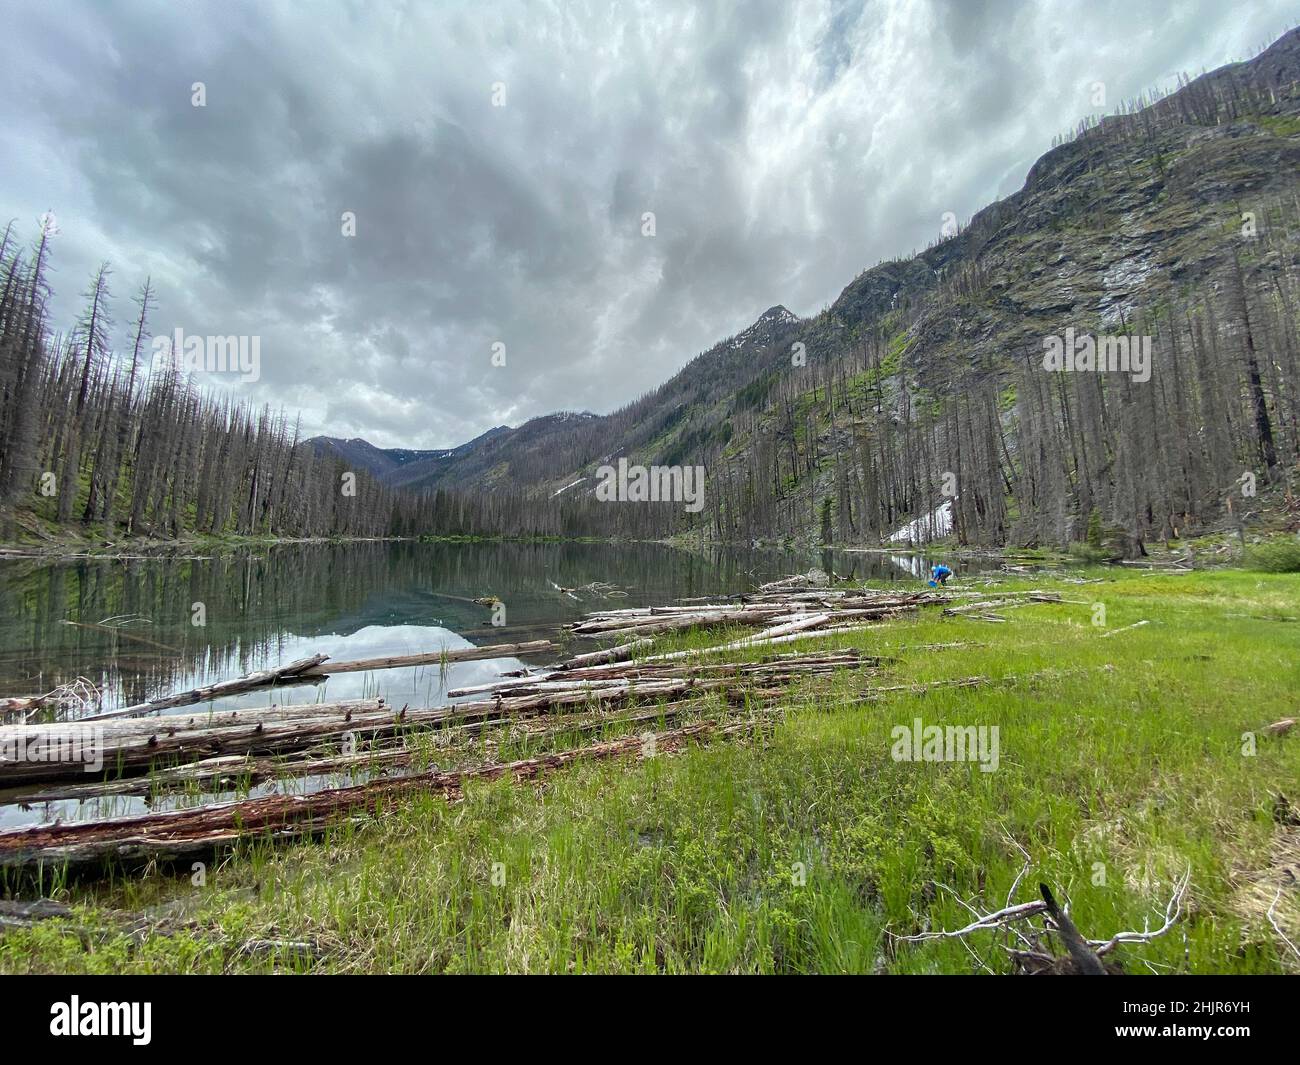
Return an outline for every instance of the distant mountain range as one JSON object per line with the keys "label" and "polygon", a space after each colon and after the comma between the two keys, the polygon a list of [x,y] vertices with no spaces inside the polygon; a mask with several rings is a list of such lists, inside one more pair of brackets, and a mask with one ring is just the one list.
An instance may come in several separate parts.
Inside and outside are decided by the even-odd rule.
{"label": "distant mountain range", "polygon": [[509,427],[501,426],[489,430],[469,442],[447,450],[420,450],[401,448],[381,449],[361,438],[344,439],[326,436],[313,437],[304,443],[320,457],[340,458],[353,470],[363,470],[382,483],[396,487],[422,487],[436,485],[443,472],[501,435],[514,432]]}
{"label": "distant mountain range", "polygon": [[644,447],[666,432],[696,403],[722,401],[782,357],[776,346],[801,319],[781,305],[769,308],[749,327],[705,352],[652,394],[612,415],[600,416],[587,412],[561,412],[534,418],[516,428],[498,426],[455,448],[443,451],[378,448],[364,440],[319,436],[305,442],[320,454],[332,454],[392,486],[416,489],[449,488],[540,487],[553,497],[577,478],[558,485],[559,473],[584,466],[593,440],[606,440],[611,450],[601,461]]}

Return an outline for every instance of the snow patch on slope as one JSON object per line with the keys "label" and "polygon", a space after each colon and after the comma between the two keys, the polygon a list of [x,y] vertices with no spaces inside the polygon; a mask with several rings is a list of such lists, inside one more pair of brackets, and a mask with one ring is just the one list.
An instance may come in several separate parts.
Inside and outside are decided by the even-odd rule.
{"label": "snow patch on slope", "polygon": [[583,477],[559,489],[553,493],[551,498],[554,498],[571,488],[583,482],[587,478]]}
{"label": "snow patch on slope", "polygon": [[953,529],[953,500],[947,499],[931,512],[906,524],[889,536],[888,542],[924,543],[948,535]]}

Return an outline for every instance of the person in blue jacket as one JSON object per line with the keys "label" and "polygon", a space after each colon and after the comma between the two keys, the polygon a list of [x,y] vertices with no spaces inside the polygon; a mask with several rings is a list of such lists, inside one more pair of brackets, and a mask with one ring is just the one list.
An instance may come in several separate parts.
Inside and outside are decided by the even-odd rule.
{"label": "person in blue jacket", "polygon": [[948,578],[954,573],[948,566],[940,563],[932,567],[931,576],[928,582],[930,587],[937,587],[945,585]]}

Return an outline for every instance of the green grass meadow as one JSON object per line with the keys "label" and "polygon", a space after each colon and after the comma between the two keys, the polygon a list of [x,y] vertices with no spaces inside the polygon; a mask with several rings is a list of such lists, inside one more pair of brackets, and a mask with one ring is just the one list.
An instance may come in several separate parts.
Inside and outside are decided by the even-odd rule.
{"label": "green grass meadow", "polygon": [[[1300,943],[1300,807],[1300,727],[1274,737],[1264,727],[1300,710],[1300,575],[1228,571],[1169,574],[1097,568],[1076,572],[1101,583],[1075,583],[1044,576],[1003,582],[989,591],[1043,587],[1075,601],[998,609],[1006,624],[924,612],[859,633],[811,639],[771,650],[848,646],[896,659],[878,669],[808,680],[751,732],[656,755],[577,764],[529,784],[500,781],[469,787],[460,802],[422,795],[293,845],[250,842],[208,860],[201,886],[186,862],[77,880],[46,869],[39,884],[8,885],[11,895],[52,897],[77,906],[77,917],[0,933],[1,972],[428,972],[1003,973],[1011,971],[1006,933],[983,932],[958,940],[903,942],[896,937],[964,926],[981,912],[1036,898],[1040,880],[1069,901],[1074,921],[1090,939],[1161,926],[1176,881],[1191,870],[1183,917],[1160,939],[1118,948],[1110,958],[1132,974],[1300,972],[1300,961],[1272,924]],[[972,762],[895,762],[891,730],[918,718],[926,725],[997,726],[1001,762],[993,773]],[[872,688],[972,676],[988,683],[853,702]],[[521,757],[536,750],[524,736],[493,739],[492,757]],[[246,949],[254,939],[311,943],[316,955]],[[664,649],[719,641],[714,631],[662,642]],[[167,930],[125,929],[123,912]]]}

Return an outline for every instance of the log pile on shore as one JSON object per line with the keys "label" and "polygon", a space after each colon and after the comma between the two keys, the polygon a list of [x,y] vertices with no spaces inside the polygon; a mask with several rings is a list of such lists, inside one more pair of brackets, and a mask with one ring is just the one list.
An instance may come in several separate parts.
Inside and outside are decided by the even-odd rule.
{"label": "log pile on shore", "polygon": [[657,754],[672,751],[693,739],[751,731],[752,722],[721,724],[703,722],[673,730],[627,737],[519,760],[448,772],[436,770],[300,795],[277,794],[245,800],[207,804],[201,807],[95,821],[46,824],[0,833],[0,867],[21,867],[37,864],[70,866],[110,859],[150,861],[206,852],[248,837],[283,839],[318,833],[347,815],[377,810],[385,801],[419,793],[455,796],[471,780],[489,780],[507,776],[522,782],[575,762],[607,759],[644,752],[651,745]]}
{"label": "log pile on shore", "polygon": [[[283,772],[307,767],[313,772],[364,764],[387,744],[426,729],[474,731],[535,716],[698,698],[710,693],[738,691],[754,700],[775,697],[795,681],[840,670],[877,666],[881,660],[851,650],[830,654],[784,655],[756,663],[697,665],[663,663],[624,667],[609,673],[594,669],[550,672],[536,677],[512,678],[451,693],[480,694],[486,698],[425,708],[391,707],[382,699],[279,706],[143,719],[137,718],[0,727],[0,750],[23,755],[0,763],[0,799],[26,804],[99,794],[135,793],[140,789],[112,789],[111,782],[153,774],[148,783],[160,788],[205,777],[233,780],[248,774],[264,780],[273,767]],[[297,757],[331,743],[348,747],[365,746],[366,753],[331,758]],[[91,753],[104,767],[93,776],[86,771],[87,760],[58,756],[92,746]]]}
{"label": "log pile on shore", "polygon": [[[541,639],[532,641],[439,650],[414,654],[335,662],[324,654],[253,672],[243,676],[113,710],[76,715],[77,722],[100,721],[123,717],[139,717],[177,707],[212,701],[228,696],[266,688],[319,682],[334,674],[430,665],[442,666],[462,662],[541,654],[553,651],[556,646],[551,640]],[[60,693],[55,692],[40,696],[0,699],[0,719],[21,716],[24,722],[37,711],[58,706]]]}
{"label": "log pile on shore", "polygon": [[[841,670],[874,668],[880,660],[851,651],[777,657],[740,664],[627,666],[596,678],[590,670],[557,671],[566,679],[504,678],[484,699],[420,709],[390,707],[379,700],[278,707],[195,715],[0,728],[0,743],[12,749],[19,729],[27,760],[6,764],[0,775],[3,801],[30,804],[122,796],[152,796],[178,787],[200,785],[207,791],[233,790],[268,781],[360,773],[365,782],[298,795],[276,795],[207,804],[197,809],[91,820],[0,832],[0,866],[27,864],[35,860],[76,861],[101,857],[182,854],[243,835],[309,832],[323,814],[371,806],[376,798],[414,790],[455,791],[462,780],[536,773],[571,761],[615,756],[641,744],[637,737],[449,772],[414,769],[421,749],[408,743],[413,734],[436,731],[442,737],[465,737],[504,727],[545,747],[547,738],[565,739],[586,732],[672,725],[687,716],[711,718],[653,734],[668,744],[753,722],[797,681]],[[42,760],[42,754],[90,727],[100,731],[103,778],[89,777],[77,762]]]}
{"label": "log pile on shore", "polygon": [[616,650],[629,652],[643,648],[646,638],[692,629],[724,626],[756,628],[760,630],[729,647],[781,642],[785,636],[797,638],[814,631],[853,631],[912,612],[925,605],[942,605],[952,601],[948,595],[926,592],[896,594],[865,590],[838,590],[783,581],[761,586],[756,592],[713,601],[645,608],[621,609],[587,614],[582,620],[568,627],[577,636],[591,638],[630,638],[631,643]]}
{"label": "log pile on shore", "polygon": [[[185,788],[214,798],[196,807],[39,825],[0,832],[0,866],[189,854],[245,836],[315,833],[331,818],[372,809],[384,798],[420,791],[454,793],[468,780],[509,776],[525,779],[570,762],[643,752],[643,738],[662,751],[698,739],[747,731],[778,714],[796,684],[846,671],[870,672],[893,659],[841,648],[782,654],[772,644],[860,631],[932,606],[954,615],[1048,599],[1039,592],[989,597],[933,591],[903,593],[837,588],[796,576],[746,594],[666,606],[593,612],[569,627],[573,635],[617,641],[613,647],[578,654],[545,668],[521,667],[488,683],[452,689],[442,706],[398,708],[376,699],[231,710],[154,713],[274,684],[303,683],[332,673],[547,653],[557,646],[546,640],[335,664],[323,655],[77,721],[0,725],[0,804],[108,801],[131,796],[152,806]],[[729,630],[722,643],[652,654],[658,636],[711,627]],[[58,753],[83,749],[90,731],[97,769]],[[572,746],[591,733],[596,741]]]}

